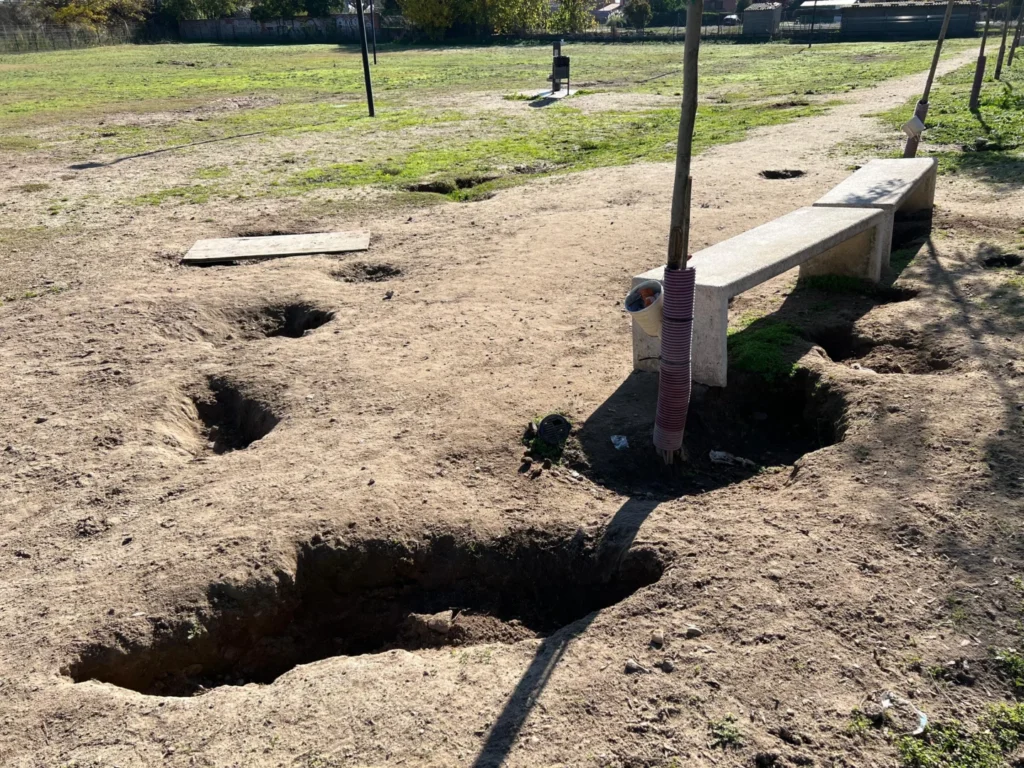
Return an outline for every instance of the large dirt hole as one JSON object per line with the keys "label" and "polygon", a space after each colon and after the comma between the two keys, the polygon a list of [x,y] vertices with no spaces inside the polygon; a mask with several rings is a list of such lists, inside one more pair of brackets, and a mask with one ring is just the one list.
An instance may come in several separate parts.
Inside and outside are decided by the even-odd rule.
{"label": "large dirt hole", "polygon": [[320,327],[334,319],[334,312],[320,308],[308,303],[293,303],[263,307],[255,311],[243,313],[238,322],[242,335],[248,338],[272,337],[301,338],[309,331]]}
{"label": "large dirt hole", "polygon": [[[770,381],[759,376],[730,369],[727,388],[711,388],[694,385],[684,441],[688,462],[667,467],[656,454],[652,441],[658,382],[657,373],[633,373],[568,442],[563,462],[596,482],[624,494],[651,494],[671,496],[704,491],[738,482],[756,474],[762,466],[792,465],[803,454],[837,443],[843,438],[846,405],[844,396],[812,372],[800,369],[791,376]],[[731,464],[712,461],[711,451],[727,453],[734,457]],[[628,449],[617,449],[611,439],[613,434],[627,437]]]}
{"label": "large dirt hole", "polygon": [[236,450],[245,449],[271,432],[280,420],[266,403],[247,395],[231,382],[224,378],[215,376],[208,379],[206,388],[191,397],[202,426],[200,430],[214,453],[221,454]]}
{"label": "large dirt hole", "polygon": [[483,174],[452,178],[450,179],[437,179],[410,184],[405,189],[411,192],[427,192],[448,195],[460,190],[466,190],[499,179],[499,175]]}
{"label": "large dirt hole", "polygon": [[929,347],[913,336],[908,335],[879,340],[857,334],[848,325],[837,328],[821,330],[815,334],[815,342],[819,344],[833,361],[884,374],[930,374],[954,370],[954,361],[950,352]]}
{"label": "large dirt hole", "polygon": [[184,619],[154,621],[153,636],[140,644],[90,645],[64,672],[77,682],[95,679],[148,694],[189,696],[221,684],[268,683],[297,665],[335,656],[509,640],[545,635],[612,604],[659,579],[665,567],[661,556],[654,549],[606,547],[573,534],[562,536],[527,530],[485,542],[446,534],[408,545],[394,540],[328,543],[318,536],[299,549],[295,575],[278,573],[274,580],[235,585],[215,584],[208,589],[209,611]]}

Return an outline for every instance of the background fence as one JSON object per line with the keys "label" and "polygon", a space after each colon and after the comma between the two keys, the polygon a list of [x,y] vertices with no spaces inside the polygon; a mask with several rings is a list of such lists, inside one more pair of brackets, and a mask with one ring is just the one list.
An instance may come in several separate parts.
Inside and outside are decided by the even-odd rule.
{"label": "background fence", "polygon": [[59,25],[17,26],[0,24],[0,53],[10,53],[70,49],[119,44],[153,42],[178,39],[176,30],[148,24],[122,24],[107,28],[86,26]]}

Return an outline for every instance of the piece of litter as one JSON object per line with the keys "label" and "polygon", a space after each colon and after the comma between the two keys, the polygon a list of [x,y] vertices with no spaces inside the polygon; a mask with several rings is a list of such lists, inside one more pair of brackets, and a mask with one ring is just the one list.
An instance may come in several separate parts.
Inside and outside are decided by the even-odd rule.
{"label": "piece of litter", "polygon": [[757,466],[755,462],[734,455],[724,451],[710,450],[709,457],[712,463],[732,466],[736,464],[743,466],[752,468]]}
{"label": "piece of litter", "polygon": [[625,450],[629,448],[628,438],[624,435],[612,435],[611,438],[612,445],[618,450]]}
{"label": "piece of litter", "polygon": [[917,718],[918,725],[908,733],[913,736],[921,735],[928,726],[928,718],[926,714],[917,708],[910,702],[889,692],[885,692],[882,696],[880,703],[881,707],[881,713],[885,713],[890,708],[899,708],[904,707],[910,710]]}

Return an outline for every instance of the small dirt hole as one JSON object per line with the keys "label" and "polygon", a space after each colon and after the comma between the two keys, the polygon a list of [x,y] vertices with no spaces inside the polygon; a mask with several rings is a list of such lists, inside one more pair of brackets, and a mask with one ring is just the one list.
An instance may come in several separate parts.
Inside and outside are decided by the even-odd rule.
{"label": "small dirt hole", "polygon": [[802,170],[784,169],[778,170],[764,170],[760,172],[760,176],[766,179],[773,180],[781,180],[797,178],[804,176],[806,172]]}
{"label": "small dirt hole", "polygon": [[295,303],[291,304],[267,306],[253,312],[243,313],[238,323],[242,335],[247,338],[272,337],[301,338],[309,331],[316,329],[331,321],[334,317],[334,312],[322,309],[307,303]]}
{"label": "small dirt hole", "polygon": [[214,453],[221,454],[236,450],[242,450],[269,434],[280,421],[267,404],[245,394],[234,384],[222,377],[210,377],[204,390],[191,397],[201,424],[200,429]]}
{"label": "small dirt hole", "polygon": [[277,236],[301,234],[306,234],[303,232],[299,232],[292,230],[283,230],[271,228],[256,228],[254,229],[249,229],[236,232],[235,237],[254,237]]}
{"label": "small dirt hole", "polygon": [[983,266],[988,269],[999,268],[1008,268],[1020,266],[1024,261],[1024,257],[1014,254],[994,254],[983,257],[982,262]]}
{"label": "small dirt hole", "polygon": [[662,577],[664,562],[655,550],[638,547],[624,551],[621,544],[592,543],[572,532],[560,536],[528,530],[485,542],[443,535],[410,545],[390,539],[328,544],[319,537],[299,550],[295,575],[278,573],[275,579],[242,585],[212,584],[207,593],[209,609],[199,615],[155,623],[154,635],[142,644],[121,638],[117,645],[89,645],[64,672],[77,682],[94,679],[153,695],[190,696],[222,684],[268,683],[295,666],[334,656],[490,642],[514,641],[547,634],[621,600]]}
{"label": "small dirt hole", "polygon": [[412,192],[423,192],[441,194],[445,195],[455,191],[458,188],[453,180],[440,179],[430,181],[414,183],[407,186],[406,190]]}
{"label": "small dirt hole", "polygon": [[374,264],[357,262],[345,266],[331,273],[334,278],[350,283],[359,282],[380,282],[399,277],[402,273],[401,269],[390,264]]}

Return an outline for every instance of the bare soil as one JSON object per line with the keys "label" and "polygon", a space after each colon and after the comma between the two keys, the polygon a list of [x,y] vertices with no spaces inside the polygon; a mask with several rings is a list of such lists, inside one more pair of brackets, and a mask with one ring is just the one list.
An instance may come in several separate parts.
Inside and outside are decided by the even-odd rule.
{"label": "bare soil", "polygon": [[[993,254],[1018,254],[1024,190],[942,177],[930,236],[909,242],[917,254],[887,292],[860,295],[796,290],[790,273],[735,299],[732,318],[769,314],[798,328],[797,375],[769,387],[737,370],[728,389],[695,393],[685,467],[659,468],[648,443],[657,381],[631,371],[630,328],[620,304],[631,277],[663,259],[673,168],[647,164],[539,180],[481,201],[354,219],[324,191],[313,200],[211,201],[208,221],[191,220],[181,207],[108,211],[88,225],[0,248],[5,282],[67,288],[0,306],[0,764],[7,766],[340,766],[344,765],[859,766],[895,764],[892,743],[882,731],[850,729],[851,713],[889,689],[937,719],[970,720],[1012,691],[991,663],[991,648],[1018,644],[1024,491],[1024,309],[1007,281],[1019,266],[986,267]],[[819,118],[764,130],[696,158],[693,218],[698,249],[813,201],[850,172],[852,143],[899,142],[868,115],[902,102],[922,85],[916,77],[883,83]],[[313,256],[199,269],[178,262],[193,240],[264,228],[283,232],[371,228],[371,250],[344,258]],[[522,435],[528,420],[557,410],[575,425],[562,464],[524,463]],[[169,172],[178,158],[161,155],[76,172],[73,183],[130,188],[133,175]],[[68,173],[58,160],[21,166],[12,154],[3,163],[13,185]],[[710,729],[731,715],[740,737],[717,747]],[[725,450],[756,465],[712,463],[711,450]],[[770,180],[760,174],[773,169],[803,169],[800,177]],[[971,675],[930,676],[930,667],[965,668]]]}

